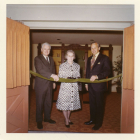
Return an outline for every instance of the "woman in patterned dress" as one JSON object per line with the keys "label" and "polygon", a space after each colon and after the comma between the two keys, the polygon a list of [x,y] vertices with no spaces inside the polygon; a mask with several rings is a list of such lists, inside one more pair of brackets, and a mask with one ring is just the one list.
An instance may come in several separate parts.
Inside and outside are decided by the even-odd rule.
{"label": "woman in patterned dress", "polygon": [[[70,120],[70,115],[71,111],[80,109],[81,108],[79,94],[78,87],[78,83],[66,83],[62,82],[60,88],[58,98],[56,104],[57,109],[62,110],[65,118],[65,126],[69,128],[71,123],[72,124],[73,124]],[[61,78],[65,78],[74,79],[80,77],[80,65],[76,63],[73,61],[75,58],[75,54],[73,50],[68,50],[66,53],[65,57],[67,60],[67,61],[61,64],[59,68],[59,72],[58,76]]]}

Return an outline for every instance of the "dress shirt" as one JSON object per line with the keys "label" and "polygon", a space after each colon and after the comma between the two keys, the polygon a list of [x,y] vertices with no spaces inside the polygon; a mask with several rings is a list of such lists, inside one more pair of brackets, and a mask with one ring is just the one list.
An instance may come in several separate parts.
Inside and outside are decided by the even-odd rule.
{"label": "dress shirt", "polygon": [[[48,62],[50,62],[49,57],[50,56],[47,56],[48,58]],[[43,55],[45,59],[47,59],[45,58],[47,57]],[[49,77],[51,77],[55,74],[53,74]]]}
{"label": "dress shirt", "polygon": [[46,60],[46,57],[48,57],[48,62],[50,62],[49,57],[50,56],[45,56],[43,55]]}
{"label": "dress shirt", "polygon": [[100,52],[96,53],[98,54],[95,54],[95,62],[97,58]]}
{"label": "dress shirt", "polygon": [[[96,55],[95,53],[95,62],[97,58],[100,52],[99,51]],[[98,80],[98,76],[96,74],[96,76]],[[87,85],[89,84],[84,84]]]}

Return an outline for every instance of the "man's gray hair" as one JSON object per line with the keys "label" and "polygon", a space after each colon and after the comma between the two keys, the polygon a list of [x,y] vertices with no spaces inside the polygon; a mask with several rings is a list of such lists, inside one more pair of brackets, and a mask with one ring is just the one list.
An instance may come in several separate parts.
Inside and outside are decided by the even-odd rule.
{"label": "man's gray hair", "polygon": [[51,50],[51,45],[48,43],[46,42],[42,44],[41,47],[42,48],[44,48],[42,47],[46,45],[50,47]]}

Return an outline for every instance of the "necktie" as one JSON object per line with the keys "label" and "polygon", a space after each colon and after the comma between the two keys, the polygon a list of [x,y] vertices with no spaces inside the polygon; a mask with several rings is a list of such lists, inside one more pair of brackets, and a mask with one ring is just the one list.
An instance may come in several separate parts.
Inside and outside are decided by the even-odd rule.
{"label": "necktie", "polygon": [[46,59],[49,64],[49,60],[47,56]]}
{"label": "necktie", "polygon": [[95,55],[94,55],[91,60],[91,70],[95,62]]}

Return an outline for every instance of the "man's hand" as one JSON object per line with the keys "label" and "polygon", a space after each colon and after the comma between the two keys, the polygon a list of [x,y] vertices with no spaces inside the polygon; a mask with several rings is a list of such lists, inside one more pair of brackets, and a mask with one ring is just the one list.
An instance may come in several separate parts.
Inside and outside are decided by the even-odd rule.
{"label": "man's hand", "polygon": [[56,83],[53,83],[53,89],[57,88],[56,87]]}
{"label": "man's hand", "polygon": [[59,79],[59,77],[57,75],[53,74],[50,76],[55,80],[53,81],[58,81]]}
{"label": "man's hand", "polygon": [[88,92],[88,84],[85,84],[85,87]]}
{"label": "man's hand", "polygon": [[91,80],[92,82],[96,80],[97,79],[99,78],[95,75],[94,75],[90,78],[90,82]]}

